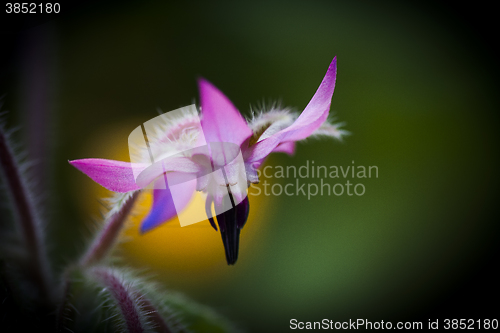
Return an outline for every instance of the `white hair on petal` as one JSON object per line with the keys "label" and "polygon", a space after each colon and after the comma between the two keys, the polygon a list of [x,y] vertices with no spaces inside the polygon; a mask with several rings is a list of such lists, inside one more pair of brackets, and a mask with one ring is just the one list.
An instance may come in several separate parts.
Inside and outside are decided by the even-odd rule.
{"label": "white hair on petal", "polygon": [[268,110],[264,111],[258,111],[257,115],[252,109],[252,119],[248,120],[248,123],[250,128],[254,134],[251,140],[250,144],[253,144],[271,136],[281,130],[290,126],[294,122],[298,115],[289,108],[282,108],[279,103],[272,103]]}
{"label": "white hair on petal", "polygon": [[148,127],[147,134],[149,149],[145,150],[143,146],[138,149],[133,149],[131,153],[138,157],[141,162],[148,163],[151,161],[150,152],[154,152],[155,159],[159,160],[164,157],[173,155],[179,153],[188,154],[189,150],[194,148],[201,133],[200,117],[197,110],[194,106],[187,106],[172,112],[164,113],[158,117],[153,126]]}
{"label": "white hair on petal", "polygon": [[312,133],[310,137],[319,137],[323,136],[332,137],[341,141],[344,137],[351,134],[349,131],[340,128],[346,124],[344,122],[340,123],[333,123],[334,119],[330,119],[330,120],[327,119],[321,126]]}

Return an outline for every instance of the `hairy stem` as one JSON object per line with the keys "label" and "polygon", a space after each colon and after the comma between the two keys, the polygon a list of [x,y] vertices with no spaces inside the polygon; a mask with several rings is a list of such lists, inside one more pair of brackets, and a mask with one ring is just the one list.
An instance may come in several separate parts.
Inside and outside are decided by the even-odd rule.
{"label": "hairy stem", "polygon": [[166,333],[170,333],[172,332],[169,328],[166,322],[162,316],[160,314],[156,308],[150,301],[150,300],[136,292],[136,294],[140,297],[143,308],[148,314],[149,318],[155,326],[155,328],[157,332]]}
{"label": "hairy stem", "polygon": [[37,214],[25,183],[22,178],[18,165],[11,149],[8,144],[6,135],[0,125],[0,165],[3,171],[5,180],[14,208],[16,217],[28,252],[30,257],[29,261],[31,274],[40,292],[42,299],[47,302],[51,299],[49,289],[49,274],[48,261],[43,243],[43,239]]}
{"label": "hairy stem", "polygon": [[71,310],[69,306],[70,290],[71,286],[71,282],[69,278],[69,274],[67,272],[63,277],[62,286],[62,290],[60,302],[56,311],[56,332],[64,332],[65,328],[65,323],[68,315]]}
{"label": "hairy stem", "polygon": [[96,268],[91,271],[91,274],[95,276],[110,292],[112,296],[117,302],[124,319],[128,332],[133,333],[139,333],[144,331],[136,304],[131,291],[122,281],[119,277],[114,274],[112,270],[105,268]]}
{"label": "hairy stem", "polygon": [[141,191],[135,191],[122,206],[118,211],[109,218],[104,227],[94,240],[88,250],[84,255],[81,261],[82,266],[88,266],[96,263],[103,259],[108,254],[115,244],[132,209]]}

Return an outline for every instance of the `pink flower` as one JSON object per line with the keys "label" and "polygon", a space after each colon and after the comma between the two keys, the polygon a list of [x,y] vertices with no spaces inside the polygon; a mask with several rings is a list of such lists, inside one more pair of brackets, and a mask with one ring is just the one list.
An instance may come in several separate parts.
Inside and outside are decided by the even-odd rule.
{"label": "pink flower", "polygon": [[251,120],[246,121],[228,98],[212,84],[204,79],[198,81],[201,104],[201,122],[198,113],[195,109],[186,108],[175,118],[169,118],[169,124],[155,129],[157,136],[153,143],[147,144],[151,161],[138,160],[142,163],[132,163],[101,159],[85,159],[70,161],[70,163],[98,183],[111,191],[120,192],[135,191],[144,188],[150,184],[155,184],[152,209],[142,223],[141,229],[144,233],[176,216],[178,211],[187,205],[196,190],[207,193],[206,212],[212,226],[217,229],[210,210],[213,202],[224,245],[228,264],[235,264],[238,254],[239,234],[248,217],[249,211],[249,204],[246,192],[249,183],[255,183],[259,181],[256,170],[271,152],[282,152],[293,155],[296,142],[312,136],[325,135],[340,139],[347,132],[339,128],[341,124],[332,124],[327,120],[336,79],[336,59],[334,57],[318,89],[302,113],[298,116],[289,110],[275,107],[253,116]]}

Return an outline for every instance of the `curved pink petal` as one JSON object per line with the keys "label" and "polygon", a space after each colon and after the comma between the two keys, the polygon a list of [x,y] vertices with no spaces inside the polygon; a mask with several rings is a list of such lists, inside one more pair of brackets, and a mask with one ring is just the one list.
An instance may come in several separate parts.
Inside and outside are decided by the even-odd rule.
{"label": "curved pink petal", "polygon": [[293,155],[295,152],[296,143],[293,141],[286,141],[288,142],[283,142],[281,143],[272,150],[273,154],[275,152],[280,152],[285,153],[289,155]]}
{"label": "curved pink petal", "polygon": [[141,189],[136,183],[134,177],[134,172],[140,173],[149,165],[145,164],[141,164],[102,159],[89,158],[69,161],[69,163],[84,173],[97,183],[111,191],[120,192],[126,192]]}
{"label": "curved pink petal", "polygon": [[306,138],[314,132],[327,119],[335,86],[336,76],[336,56],[332,61],[317,91],[304,110],[294,122],[293,124],[286,128],[263,140],[256,143],[245,151],[245,161],[251,162],[261,160],[269,154],[281,143],[287,141],[298,141]]}
{"label": "curved pink petal", "polygon": [[166,189],[157,189],[153,191],[153,205],[148,215],[141,224],[140,231],[143,233],[157,227],[175,217],[181,210],[185,208],[190,201],[195,191],[196,184],[196,180],[191,179],[181,184],[176,184],[176,190],[172,191],[168,186]]}
{"label": "curved pink petal", "polygon": [[198,81],[200,94],[202,118],[201,124],[205,137],[207,143],[212,142],[233,143],[239,146],[248,138],[253,134],[246,122],[240,113],[227,97],[211,83],[201,77]]}
{"label": "curved pink petal", "polygon": [[306,107],[292,125],[282,131],[286,133],[286,141],[296,141],[305,139],[315,131],[327,119],[331,104],[331,102],[335,87],[337,67],[336,64],[336,57],[334,57],[322,81],[315,94]]}
{"label": "curved pink petal", "polygon": [[136,181],[137,185],[143,188],[147,187],[150,184],[157,178],[166,172],[198,173],[201,169],[201,166],[190,159],[186,157],[180,156],[175,156],[173,157],[169,157],[154,163],[150,165],[141,172],[137,177]]}

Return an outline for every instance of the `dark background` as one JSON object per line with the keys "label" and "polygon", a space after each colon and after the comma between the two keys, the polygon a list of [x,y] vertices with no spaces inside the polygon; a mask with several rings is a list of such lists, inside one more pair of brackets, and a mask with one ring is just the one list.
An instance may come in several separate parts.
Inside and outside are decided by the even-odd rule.
{"label": "dark background", "polygon": [[[163,251],[157,238],[153,248],[146,248],[149,241],[136,237],[123,245],[124,265],[149,268],[162,283],[218,310],[248,331],[287,330],[290,318],[308,322],[328,318],[335,320],[365,318],[373,321],[426,320],[441,318],[493,318],[499,314],[498,227],[496,203],[498,188],[498,28],[493,17],[494,9],[483,2],[452,6],[427,2],[352,2],[344,1],[188,2],[181,4],[159,1],[79,1],[61,5],[61,15],[25,17],[1,14],[0,88],[9,125],[20,126],[19,137],[38,164],[34,171],[41,180],[39,189],[48,194],[46,208],[50,219],[51,253],[57,268],[79,255],[88,226],[99,206],[95,198],[103,194],[99,187],[68,165],[66,160],[90,157],[127,159],[127,135],[139,124],[157,115],[157,107],[165,111],[189,104],[197,97],[196,78],[203,75],[221,89],[243,113],[263,99],[282,99],[283,103],[301,110],[312,96],[334,55],[338,57],[337,85],[331,109],[353,134],[342,143],[316,139],[300,145],[294,158],[278,155],[269,159],[269,165],[304,165],[307,159],[319,165],[378,165],[380,178],[363,181],[367,190],[363,197],[272,197],[255,199],[243,239],[241,256],[236,267],[226,267],[219,238],[204,227],[192,228],[168,227],[149,237],[166,237]],[[192,237],[205,232],[213,249],[204,252]]]}

